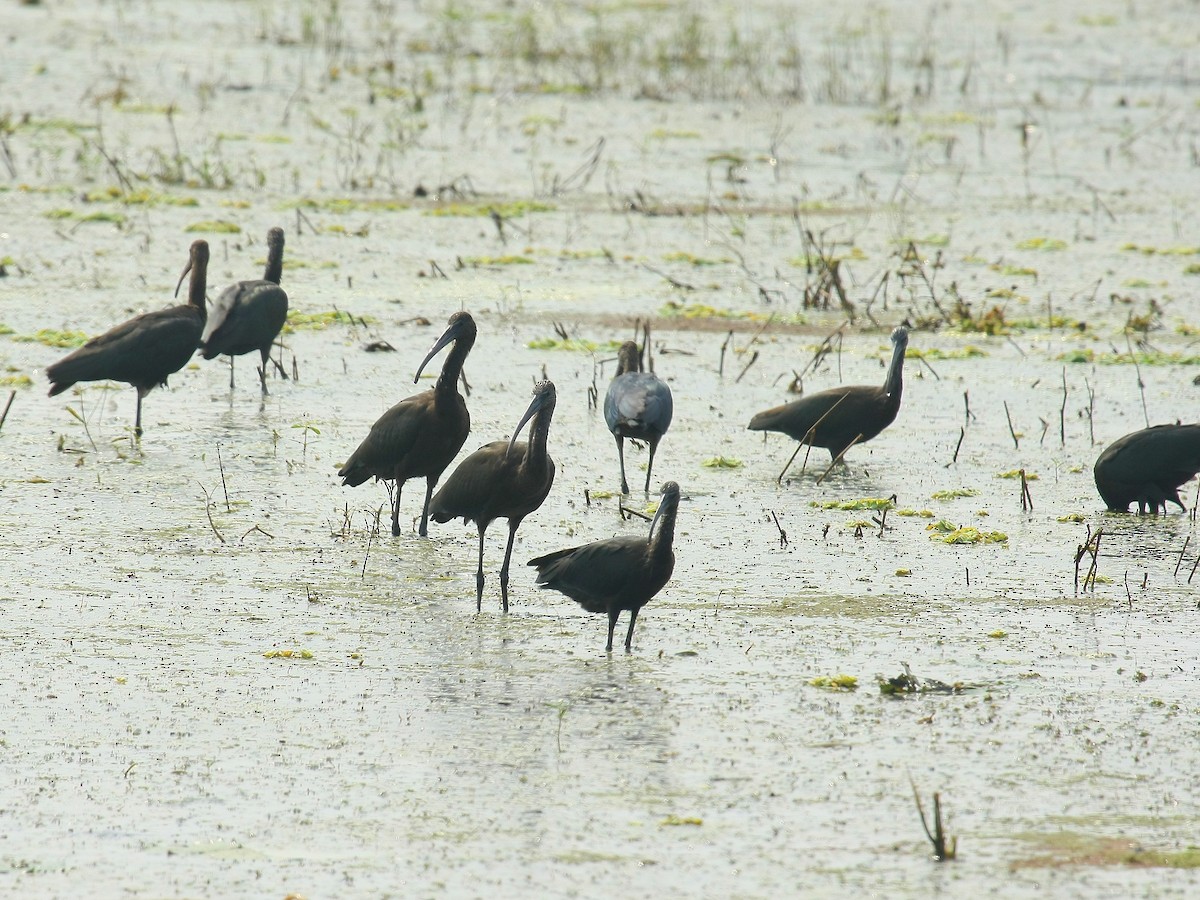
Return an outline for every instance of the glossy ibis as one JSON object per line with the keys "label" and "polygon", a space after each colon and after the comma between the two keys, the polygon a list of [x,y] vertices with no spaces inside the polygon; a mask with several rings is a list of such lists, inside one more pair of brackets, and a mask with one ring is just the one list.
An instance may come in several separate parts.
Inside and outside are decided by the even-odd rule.
{"label": "glossy ibis", "polygon": [[191,272],[187,303],[139,315],[90,340],[85,345],[46,369],[51,385],[49,396],[55,396],[80,381],[112,380],[130,383],[137,391],[137,408],[134,431],[137,437],[142,436],[141,415],[143,397],[156,386],[167,384],[168,377],[185,366],[197,349],[206,320],[205,293],[209,246],[204,240],[195,240],[191,246],[189,260],[179,279],[179,284]]}
{"label": "glossy ibis", "polygon": [[629,493],[624,464],[623,445],[625,438],[645,440],[649,448],[649,459],[644,490],[648,492],[656,447],[671,423],[673,411],[672,393],[665,382],[652,373],[641,371],[641,357],[636,342],[628,341],[619,348],[617,372],[609,386],[604,403],[604,416],[609,429],[615,438],[620,461],[622,493]]}
{"label": "glossy ibis", "polygon": [[447,328],[422,361],[414,377],[415,383],[431,358],[447,345],[454,342],[434,388],[402,400],[387,411],[375,422],[368,435],[338,472],[345,485],[358,486],[373,476],[380,480],[395,480],[395,495],[392,507],[392,535],[399,535],[399,504],[403,483],[411,478],[426,477],[427,487],[419,530],[420,536],[427,536],[428,513],[433,489],[443,472],[460,450],[470,431],[470,417],[464,400],[455,387],[477,334],[475,322],[468,312],[458,312],[450,317]]}
{"label": "glossy ibis", "polygon": [[[555,466],[547,451],[547,438],[556,400],[555,386],[548,380],[535,385],[532,401],[508,441],[494,441],[483,446],[462,461],[433,498],[430,507],[430,515],[435,521],[443,523],[462,516],[465,524],[473,520],[477,523],[479,538],[478,566],[476,575],[477,611],[481,610],[484,581],[483,562],[485,531],[494,519],[507,516],[509,531],[503,564],[499,574],[503,609],[508,612],[508,594],[509,568],[516,532],[524,517],[538,509],[546,498],[554,480]],[[521,430],[532,419],[528,442],[517,443],[516,439]]]}
{"label": "glossy ibis", "polygon": [[1166,424],[1146,428],[1126,435],[1113,442],[1099,456],[1094,466],[1095,484],[1109,510],[1126,512],[1131,502],[1137,502],[1139,514],[1166,512],[1167,502],[1174,503],[1186,512],[1186,508],[1179,496],[1178,489],[1200,471],[1200,424]]}
{"label": "glossy ibis", "polygon": [[577,602],[588,612],[608,614],[607,652],[612,651],[614,629],[620,612],[627,609],[630,613],[625,649],[630,650],[634,626],[640,609],[666,585],[673,571],[674,557],[672,547],[680,490],[676,482],[667,482],[663,487],[662,499],[650,527],[648,538],[616,537],[573,548],[558,551],[530,560],[528,564],[538,568],[537,582],[540,586],[559,591]]}
{"label": "glossy ibis", "polygon": [[[266,376],[267,364],[274,341],[286,321],[288,310],[288,296],[280,286],[285,235],[281,228],[274,227],[269,230],[267,238],[268,254],[263,279],[238,282],[225,288],[214,304],[201,340],[202,358],[209,360],[223,354],[230,357],[230,389],[234,388],[234,357],[258,350],[261,357],[261,366],[258,370],[263,395],[267,395]],[[282,377],[287,377],[281,365],[274,363]]]}
{"label": "glossy ibis", "polygon": [[853,445],[871,440],[894,421],[901,403],[903,366],[908,339],[908,330],[902,326],[892,331],[893,354],[883,386],[842,386],[821,391],[756,414],[747,427],[752,430],[781,432],[804,444],[824,448],[836,459]]}

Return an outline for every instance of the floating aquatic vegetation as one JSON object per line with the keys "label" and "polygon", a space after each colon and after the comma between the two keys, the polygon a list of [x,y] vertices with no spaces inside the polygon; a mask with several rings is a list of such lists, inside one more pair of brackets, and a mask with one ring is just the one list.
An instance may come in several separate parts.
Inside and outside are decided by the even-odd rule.
{"label": "floating aquatic vegetation", "polygon": [[942,501],[959,498],[972,497],[979,495],[979,490],[968,488],[960,488],[958,489],[953,489],[937,491],[931,495],[931,499]]}
{"label": "floating aquatic vegetation", "polygon": [[1067,248],[1067,242],[1063,240],[1044,237],[1034,237],[1019,242],[1016,246],[1019,250],[1061,251]]}
{"label": "floating aquatic vegetation", "polygon": [[[1020,479],[1024,470],[1018,469],[997,473],[996,477],[1004,479]],[[1025,470],[1024,477],[1026,481],[1034,481],[1039,480],[1039,474]]]}
{"label": "floating aquatic vegetation", "polygon": [[263,657],[270,659],[301,659],[308,660],[314,657],[313,653],[306,649],[277,649],[264,652]]}
{"label": "floating aquatic vegetation", "polygon": [[717,456],[705,459],[701,465],[708,468],[735,469],[740,468],[744,465],[741,460],[722,456]]}
{"label": "floating aquatic vegetation", "polygon": [[1008,537],[1005,533],[997,531],[986,532],[972,526],[957,526],[947,520],[943,519],[927,526],[926,530],[934,532],[929,536],[933,540],[948,544],[979,544],[1004,543],[1008,541]]}
{"label": "floating aquatic vegetation", "polygon": [[858,680],[856,676],[841,673],[831,676],[817,676],[809,680],[809,686],[838,691],[853,691],[858,689]]}
{"label": "floating aquatic vegetation", "polygon": [[681,817],[673,814],[665,817],[659,824],[666,827],[681,826],[701,826],[704,821],[698,817]]}
{"label": "floating aquatic vegetation", "polygon": [[366,199],[342,197],[318,199],[306,198],[286,205],[291,208],[299,208],[338,213],[361,212],[394,212],[408,210],[412,205],[403,201],[376,199]]}
{"label": "floating aquatic vegetation", "polygon": [[1085,521],[1085,516],[1080,513],[1071,513],[1057,517],[1057,522],[1068,523],[1081,523]]}
{"label": "floating aquatic vegetation", "polygon": [[1126,243],[1119,248],[1123,252],[1135,252],[1147,255],[1187,256],[1200,255],[1200,246],[1180,246],[1160,248],[1146,245],[1140,245],[1132,243]]}
{"label": "floating aquatic vegetation", "polygon": [[896,515],[904,517],[910,517],[933,518],[935,514],[930,509],[924,509],[918,510],[914,508],[907,507],[896,510]]}
{"label": "floating aquatic vegetation", "polygon": [[681,251],[676,251],[663,254],[664,261],[673,262],[684,262],[696,267],[705,266],[713,266],[731,263],[733,261],[728,258],[712,258],[700,257],[693,254]]}
{"label": "floating aquatic vegetation", "polygon": [[27,387],[32,386],[32,379],[27,374],[12,375],[0,376],[0,387]]}
{"label": "floating aquatic vegetation", "polygon": [[923,349],[919,348],[909,348],[906,352],[907,357],[930,360],[952,360],[985,357],[989,355],[986,351],[973,345],[967,345],[960,348],[945,350],[934,348]]}
{"label": "floating aquatic vegetation", "polygon": [[922,679],[912,674],[907,664],[905,664],[903,673],[894,677],[887,677],[876,673],[875,678],[882,694],[889,695],[936,693],[949,694],[961,693],[968,688],[963,682],[957,682],[950,684],[934,679]]}
{"label": "floating aquatic vegetation", "polygon": [[450,217],[488,217],[494,214],[504,218],[513,218],[533,213],[555,211],[555,205],[539,201],[512,201],[508,202],[486,204],[450,203],[427,210],[426,215]]}
{"label": "floating aquatic vegetation", "polygon": [[1150,352],[1138,352],[1132,355],[1128,353],[1097,353],[1089,348],[1072,351],[1058,355],[1057,360],[1070,363],[1092,363],[1104,365],[1125,365],[1134,364],[1150,366],[1157,365],[1200,365],[1200,356],[1156,351]]}
{"label": "floating aquatic vegetation", "polygon": [[619,348],[620,344],[615,341],[597,342],[585,339],[569,338],[547,338],[531,339],[527,344],[528,348],[538,350],[562,350],[576,352],[587,352],[594,353],[599,351],[614,352]]}
{"label": "floating aquatic vegetation", "polygon": [[1008,636],[1007,632],[1001,629],[997,629],[988,633],[988,638],[998,639],[1002,639]]}
{"label": "floating aquatic vegetation", "polygon": [[41,329],[31,335],[13,335],[12,340],[18,342],[32,343],[37,342],[51,347],[64,348],[76,348],[81,346],[89,340],[89,336],[83,332],[75,331],[64,331],[52,329]]}
{"label": "floating aquatic vegetation", "polygon": [[374,318],[367,316],[357,316],[342,310],[335,310],[313,313],[303,313],[293,309],[289,309],[284,329],[287,333],[302,330],[323,330],[332,325],[369,325],[374,324]]}
{"label": "floating aquatic vegetation", "polygon": [[898,568],[895,572],[896,577],[911,577],[911,570],[907,568]]}
{"label": "floating aquatic vegetation", "polygon": [[532,265],[535,261],[529,256],[509,254],[497,256],[476,256],[460,257],[464,265],[472,268],[505,266],[512,265]]}
{"label": "floating aquatic vegetation", "polygon": [[811,501],[810,506],[826,510],[882,510],[895,508],[896,503],[894,497],[886,498],[863,498],[851,500],[831,501]]}
{"label": "floating aquatic vegetation", "polygon": [[193,223],[185,228],[185,232],[190,233],[229,234],[240,234],[242,230],[240,226],[234,223],[223,220],[204,220],[202,221]]}

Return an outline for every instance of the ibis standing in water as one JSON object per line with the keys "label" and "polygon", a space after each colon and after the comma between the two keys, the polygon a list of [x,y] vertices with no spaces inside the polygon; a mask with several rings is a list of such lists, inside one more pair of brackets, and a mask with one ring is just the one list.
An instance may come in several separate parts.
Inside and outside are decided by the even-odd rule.
{"label": "ibis standing in water", "polygon": [[[547,451],[547,437],[556,402],[555,385],[547,380],[535,385],[532,401],[508,441],[494,441],[483,446],[462,461],[433,498],[429,513],[435,521],[444,523],[459,517],[477,523],[479,538],[478,566],[476,575],[477,611],[481,610],[484,581],[483,563],[485,531],[495,518],[507,517],[509,532],[503,563],[499,574],[503,611],[508,612],[509,568],[516,532],[524,517],[538,509],[547,497],[554,479],[555,465]],[[517,443],[518,433],[531,420],[528,442]]]}
{"label": "ibis standing in water", "polygon": [[892,332],[893,353],[883,386],[842,386],[821,391],[756,414],[747,426],[751,430],[782,432],[803,444],[827,449],[835,461],[855,444],[871,440],[891,424],[895,419],[901,404],[902,388],[902,372],[908,340],[908,330],[901,325]]}
{"label": "ibis standing in water", "polygon": [[605,420],[616,441],[620,464],[622,494],[629,493],[625,470],[623,448],[624,438],[645,440],[650,448],[645,488],[648,493],[656,448],[671,423],[673,412],[672,394],[665,382],[652,373],[641,371],[641,355],[635,342],[627,341],[619,348],[617,372],[607,391],[604,403]]}
{"label": "ibis standing in water", "polygon": [[[201,339],[203,359],[210,360],[221,354],[229,355],[230,373],[230,390],[234,388],[234,357],[258,350],[261,357],[261,366],[258,370],[263,395],[267,395],[266,370],[272,347],[287,318],[289,297],[280,286],[284,245],[284,231],[274,226],[269,230],[267,238],[268,253],[263,279],[238,282],[224,289],[213,306]],[[275,363],[280,375],[287,379],[282,365]]]}
{"label": "ibis standing in water", "polygon": [[191,272],[187,303],[139,315],[90,340],[84,345],[46,370],[51,386],[49,396],[60,394],[77,382],[108,380],[127,382],[137,390],[137,407],[134,432],[138,438],[142,435],[141,414],[143,397],[154,387],[167,384],[168,377],[181,369],[191,359],[199,344],[206,320],[206,273],[210,249],[204,240],[195,240],[191,246],[188,263],[179,278],[179,284]]}
{"label": "ibis standing in water", "polygon": [[679,485],[672,481],[664,484],[661,501],[650,527],[648,538],[616,537],[573,548],[558,551],[530,560],[528,565],[538,568],[537,581],[540,586],[558,591],[576,601],[588,612],[608,615],[608,637],[606,651],[612,652],[614,630],[621,610],[628,610],[630,614],[624,649],[630,650],[634,628],[640,609],[662,589],[670,579],[674,566],[673,539],[680,494]]}
{"label": "ibis standing in water", "polygon": [[1167,502],[1174,503],[1186,512],[1186,508],[1179,497],[1178,488],[1200,472],[1200,424],[1167,424],[1146,428],[1126,435],[1113,442],[1101,453],[1094,466],[1095,484],[1110,511],[1127,512],[1130,503],[1137,502],[1139,514],[1166,512]]}
{"label": "ibis standing in water", "polygon": [[426,365],[442,348],[453,342],[434,389],[401,400],[375,422],[367,436],[338,472],[344,485],[358,486],[373,476],[380,480],[395,482],[395,495],[392,507],[392,535],[399,536],[399,504],[403,483],[411,478],[426,477],[427,487],[419,529],[420,536],[427,536],[428,513],[433,490],[441,475],[460,450],[470,432],[470,417],[463,397],[458,393],[456,385],[478,332],[470,313],[458,312],[450,317],[447,328],[422,361],[414,377],[415,384]]}

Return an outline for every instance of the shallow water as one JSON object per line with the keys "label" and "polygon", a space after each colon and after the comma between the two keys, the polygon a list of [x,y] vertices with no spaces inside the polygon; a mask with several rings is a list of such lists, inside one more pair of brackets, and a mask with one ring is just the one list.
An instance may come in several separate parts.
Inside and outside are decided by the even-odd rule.
{"label": "shallow water", "polygon": [[[196,233],[214,246],[209,290],[259,271],[267,226],[288,228],[284,281],[297,311],[348,310],[369,323],[290,333],[285,358],[299,373],[261,401],[246,357],[231,394],[224,364],[196,362],[147,398],[141,448],[131,447],[132,388],[45,397],[42,369],[67,351],[0,336],[5,375],[27,375],[1,433],[0,696],[12,713],[0,730],[0,883],[27,896],[285,896],[784,894],[1190,896],[1198,885],[1185,856],[1129,859],[1130,847],[1169,855],[1195,846],[1196,595],[1194,524],[1182,514],[1150,520],[1104,513],[1090,471],[1101,445],[1146,423],[1192,418],[1194,366],[1069,364],[1062,353],[1124,351],[1126,317],[1160,310],[1150,348],[1189,357],[1198,313],[1189,274],[1195,126],[1187,63],[1196,52],[1187,4],[1155,10],[1065,8],[940,6],[915,16],[863,7],[832,23],[797,9],[805,91],[785,98],[784,77],[750,88],[720,68],[627,68],[594,93],[535,90],[587,75],[586,61],[514,61],[500,52],[527,12],[546,39],[595,48],[597,23],[680,37],[656,6],[617,6],[597,18],[567,7],[505,8],[465,21],[448,9],[343,3],[335,20],[323,5],[166,3],[62,4],[7,8],[0,19],[17,36],[0,71],[16,104],[1,238],[0,321],[20,336],[46,326],[95,333],[133,313],[166,304]],[[488,531],[484,612],[473,613],[476,530],[456,523],[389,537],[384,487],[341,488],[334,472],[385,409],[414,390],[413,369],[456,308],[474,312],[481,335],[467,366],[473,429],[464,451],[509,434],[543,373],[559,390],[549,446],[559,469],[553,493],[517,534],[509,616],[498,612],[503,526]],[[655,318],[655,369],[671,384],[677,409],[653,476],[683,485],[673,582],[642,611],[631,654],[604,654],[604,623],[557,594],[536,591],[525,560],[555,548],[647,528],[616,509],[616,446],[586,394],[612,377],[610,342],[629,337],[635,315]],[[841,351],[804,378],[805,389],[882,381],[890,325],[932,323],[952,281],[977,315],[999,304],[1009,320],[1068,316],[1088,329],[1027,327],[999,337],[917,327],[910,348],[987,355],[906,363],[904,405],[895,424],[819,483],[825,451],[775,482],[795,444],[744,430],[751,413],[777,403],[845,312],[805,309],[794,197],[805,225],[838,245],[857,318]],[[502,238],[487,216],[427,216],[440,203],[411,195],[467,174],[482,196],[459,202],[547,201],[554,210],[514,216]],[[941,796],[961,860],[931,863],[909,781]],[[872,512],[821,510],[812,502],[890,496],[934,519],[887,514],[886,529],[849,527]],[[716,37],[733,23],[764,42],[783,12],[765,3],[703,19]],[[959,693],[885,697],[874,683],[907,667],[918,677],[963,685]],[[1008,534],[1004,544],[951,547],[928,538],[936,518]],[[1074,556],[1089,529],[1104,528],[1095,591],[1076,594]],[[162,197],[141,205],[83,196],[118,183],[99,138],[120,171]],[[575,171],[598,136],[607,138],[596,175],[581,189],[553,196],[544,186]],[[915,239],[936,287],[900,277],[899,239]],[[600,350],[530,349],[558,324]],[[163,183],[174,153],[164,105],[174,104],[186,180]],[[1029,512],[1005,471],[1036,472]],[[408,483],[400,522],[412,528],[424,487]],[[842,673],[858,677],[858,691],[835,692],[810,682]],[[238,224],[241,235],[186,231],[214,218]],[[714,308],[697,320],[666,316],[667,304]],[[387,58],[401,60],[391,94],[378,83]],[[886,45],[893,97],[876,102]],[[402,147],[395,129],[420,119],[425,126]],[[646,454],[626,447],[635,485]],[[966,488],[975,496],[935,501],[933,492]],[[223,163],[231,184],[202,184]],[[125,221],[80,222],[96,210]],[[362,352],[376,338],[396,353]],[[933,95],[912,95],[931,72]]]}

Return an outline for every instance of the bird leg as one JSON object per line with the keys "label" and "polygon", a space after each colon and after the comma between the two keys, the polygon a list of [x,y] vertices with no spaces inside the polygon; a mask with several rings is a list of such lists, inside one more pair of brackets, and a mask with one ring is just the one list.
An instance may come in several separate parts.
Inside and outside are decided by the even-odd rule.
{"label": "bird leg", "polygon": [[639,610],[636,606],[630,612],[630,616],[628,629],[625,644],[625,649],[627,653],[631,651],[631,643],[635,625]]}
{"label": "bird leg", "polygon": [[503,564],[499,574],[502,596],[503,610],[506,614],[509,610],[507,589],[509,580],[509,573],[510,561],[515,539],[515,535],[521,519],[509,519],[509,534]]}
{"label": "bird leg", "polygon": [[651,476],[655,451],[656,451],[657,441],[652,440],[648,442],[649,444],[649,457],[648,466],[644,490],[649,494],[650,488]]}
{"label": "bird leg", "polygon": [[608,653],[612,653],[613,635],[620,611],[618,607],[610,605],[608,611],[608,639],[606,649]]}
{"label": "bird leg", "polygon": [[137,399],[134,434],[139,441],[143,433],[141,422],[142,412],[142,402],[144,394],[142,388],[136,388],[137,394]]}
{"label": "bird leg", "polygon": [[227,358],[229,359],[230,377],[230,390],[232,391],[234,388],[234,367],[235,359],[233,355],[231,355]]}
{"label": "bird leg", "polygon": [[623,494],[628,494],[629,490],[625,473],[625,467],[623,453],[623,438],[617,435],[616,440],[620,462],[621,480],[621,488]]}
{"label": "bird leg", "polygon": [[392,536],[399,536],[400,530],[398,518],[401,493],[402,492],[403,482],[400,478],[395,478],[395,495],[392,506]]}
{"label": "bird leg", "polygon": [[420,522],[419,533],[421,537],[428,537],[428,512],[434,487],[438,476],[432,475],[427,477],[427,489]]}
{"label": "bird leg", "polygon": [[269,392],[267,388],[266,381],[267,362],[269,358],[269,347],[260,351],[261,361],[261,366],[257,368],[260,379],[261,392],[263,396],[267,396]]}
{"label": "bird leg", "polygon": [[[477,598],[477,612],[481,612],[482,596],[485,580],[483,568],[484,544],[485,531],[488,523],[480,520],[478,524],[479,540],[478,565],[476,576]],[[507,603],[505,597],[505,612],[507,612]],[[502,587],[504,583],[504,577],[502,574]]]}

